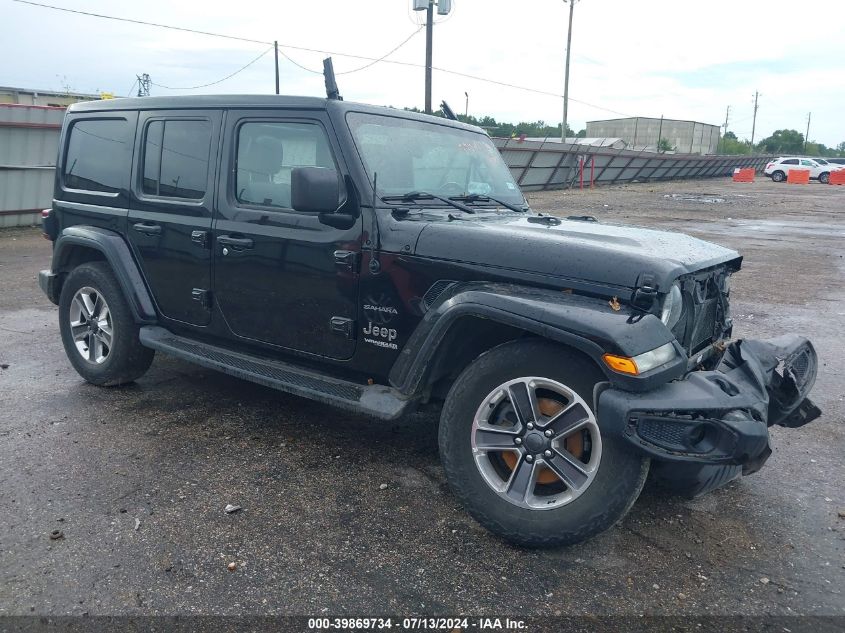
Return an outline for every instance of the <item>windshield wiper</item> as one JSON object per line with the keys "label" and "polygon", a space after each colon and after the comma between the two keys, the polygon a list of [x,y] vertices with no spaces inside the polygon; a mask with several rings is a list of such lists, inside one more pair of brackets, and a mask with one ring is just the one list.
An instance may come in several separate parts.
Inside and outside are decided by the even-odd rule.
{"label": "windshield wiper", "polygon": [[449,205],[466,213],[474,214],[475,210],[455,200],[426,192],[418,191],[413,191],[398,195],[381,196],[382,200],[388,202],[392,201],[409,202],[424,200],[437,200]]}
{"label": "windshield wiper", "polygon": [[469,195],[455,196],[450,197],[450,200],[456,200],[469,203],[476,202],[492,202],[505,207],[513,211],[522,213],[528,210],[525,206],[521,207],[489,196],[480,194],[467,194]]}

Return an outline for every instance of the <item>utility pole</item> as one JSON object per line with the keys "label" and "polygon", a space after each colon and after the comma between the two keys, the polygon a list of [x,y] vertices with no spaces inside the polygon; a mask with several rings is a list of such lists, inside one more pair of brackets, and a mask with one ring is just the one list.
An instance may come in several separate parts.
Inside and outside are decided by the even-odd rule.
{"label": "utility pole", "polygon": [[[730,105],[727,106],[724,128],[723,139],[726,136],[728,129],[729,117],[730,109]],[[722,146],[723,151],[725,149],[725,145],[724,140],[723,141]]]}
{"label": "utility pole", "polygon": [[811,113],[812,112],[808,113],[807,125],[807,129],[804,141],[803,153],[805,153],[806,154],[809,135],[810,124],[811,118]]}
{"label": "utility pole", "polygon": [[662,138],[662,133],[663,115],[661,115],[660,120],[658,136],[657,145],[657,151],[659,154],[660,150],[660,145]]}
{"label": "utility pole", "polygon": [[149,74],[144,73],[140,75],[136,75],[138,83],[138,88],[137,97],[143,97],[150,96],[151,80]]}
{"label": "utility pole", "polygon": [[468,117],[468,92],[465,91],[465,95],[466,99],[465,104],[465,117]]}
{"label": "utility pole", "polygon": [[751,152],[753,155],[754,147],[754,141],[756,129],[756,119],[758,107],[758,102],[759,92],[755,91],[754,100],[753,119],[751,141]]}
{"label": "utility pole", "polygon": [[425,112],[432,115],[432,58],[434,2],[431,0],[428,4],[426,11],[426,33],[425,88]]}
{"label": "utility pole", "polygon": [[412,0],[412,7],[414,11],[426,11],[426,49],[425,72],[425,112],[432,115],[432,108],[431,104],[432,98],[432,57],[434,14],[434,9],[437,5],[437,15],[447,15],[451,10],[451,0]]}
{"label": "utility pole", "polygon": [[278,43],[278,41],[274,41],[275,65],[275,94],[278,95],[280,94],[279,69]]}
{"label": "utility pole", "polygon": [[561,142],[564,143],[566,139],[568,116],[568,100],[569,84],[570,64],[571,42],[573,17],[575,0],[563,0],[569,3],[569,15],[567,39],[566,57],[565,66],[565,78],[563,104],[563,117],[561,129]]}

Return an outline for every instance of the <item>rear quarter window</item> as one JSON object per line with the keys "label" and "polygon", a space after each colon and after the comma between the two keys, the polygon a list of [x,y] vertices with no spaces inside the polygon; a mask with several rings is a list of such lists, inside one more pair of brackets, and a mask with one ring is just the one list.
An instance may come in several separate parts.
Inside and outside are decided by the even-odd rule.
{"label": "rear quarter window", "polygon": [[206,120],[154,120],[148,125],[145,137],[142,188],[143,192],[148,195],[199,200],[203,198],[206,192],[211,138],[211,123]]}
{"label": "rear quarter window", "polygon": [[128,182],[134,132],[128,120],[124,118],[110,118],[106,119],[77,119],[71,122],[62,169],[62,180],[65,188],[70,189],[104,193],[118,193],[125,188]]}

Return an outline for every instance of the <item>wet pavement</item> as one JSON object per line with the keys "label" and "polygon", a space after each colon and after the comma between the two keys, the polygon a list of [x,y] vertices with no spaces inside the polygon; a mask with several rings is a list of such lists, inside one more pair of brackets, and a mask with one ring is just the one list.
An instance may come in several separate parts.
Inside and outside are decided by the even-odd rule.
{"label": "wet pavement", "polygon": [[[845,187],[731,183],[720,180],[530,194],[534,208],[688,232],[742,250],[745,268],[733,279],[732,302],[737,336],[766,337],[793,330],[813,338],[822,361],[814,395],[824,417],[801,430],[773,429],[773,455],[762,471],[696,501],[679,500],[650,485],[622,524],[581,546],[547,551],[526,551],[501,542],[474,523],[451,496],[436,454],[436,412],[425,411],[399,423],[378,423],[158,355],[150,371],[133,386],[105,389],[86,385],[69,366],[59,340],[56,310],[37,288],[36,271],[49,265],[49,245],[35,230],[0,231],[0,583],[0,614],[443,614],[518,613],[522,615],[585,614],[845,614],[845,502],[843,454],[845,290]],[[243,506],[237,513],[224,513],[226,504]],[[718,205],[695,196],[725,199]]]}

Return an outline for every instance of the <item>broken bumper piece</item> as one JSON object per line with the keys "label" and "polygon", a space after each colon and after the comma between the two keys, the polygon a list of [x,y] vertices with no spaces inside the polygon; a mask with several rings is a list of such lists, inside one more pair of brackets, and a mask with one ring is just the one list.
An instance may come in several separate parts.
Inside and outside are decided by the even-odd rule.
{"label": "broken bumper piece", "polygon": [[[616,421],[621,435],[653,458],[680,465],[685,464],[693,477],[714,479],[700,488],[713,489],[739,475],[752,473],[759,469],[770,455],[768,425],[799,427],[817,418],[821,412],[807,397],[814,383],[817,370],[817,356],[812,344],[806,339],[794,334],[767,340],[741,340],[728,345],[715,371],[691,371],[683,379],[668,383],[650,392],[637,393],[608,389],[600,393],[598,401],[599,419]],[[719,465],[733,468],[708,469],[705,474],[696,465]]]}

